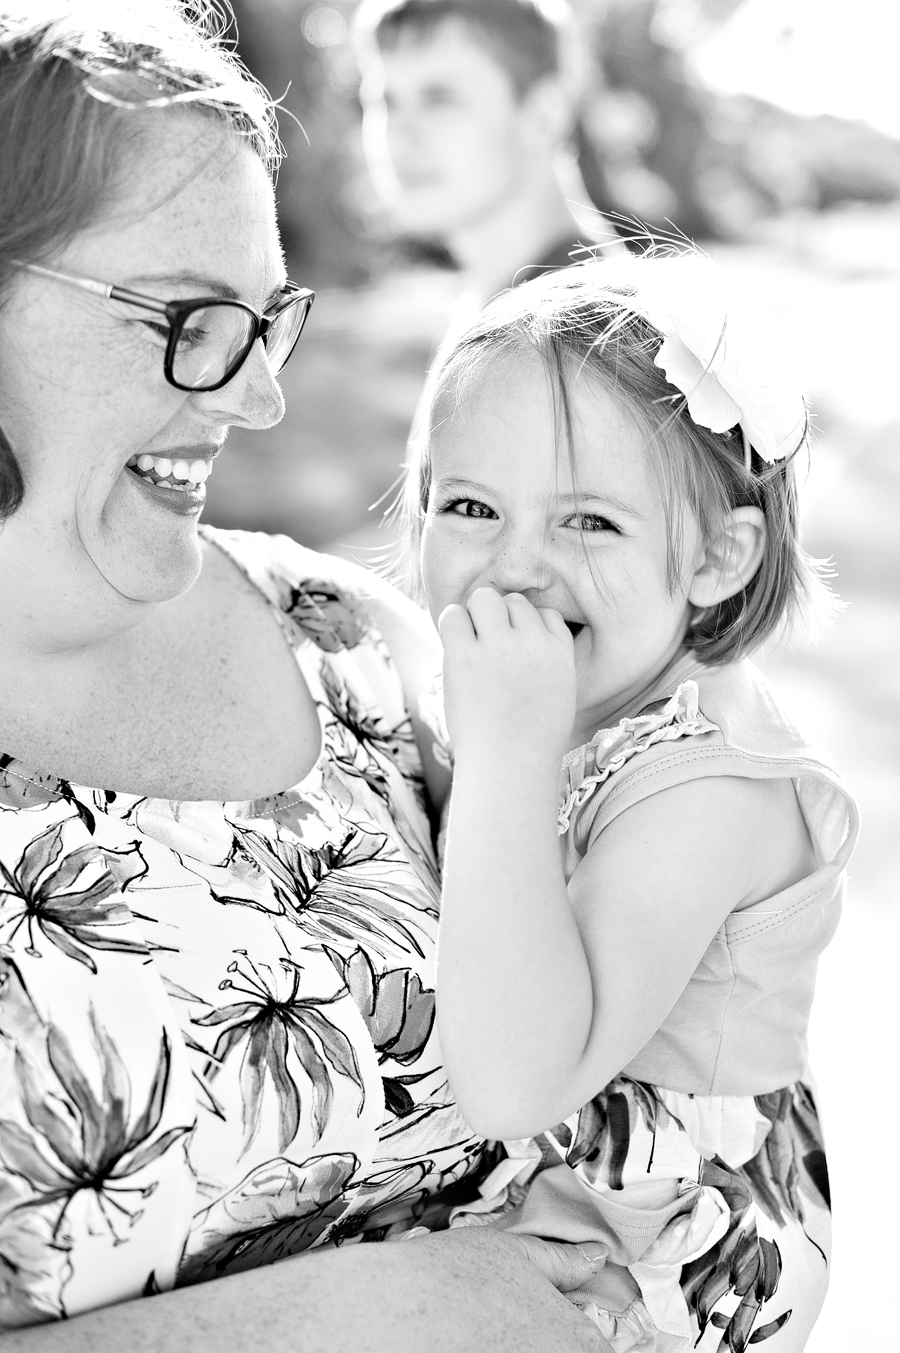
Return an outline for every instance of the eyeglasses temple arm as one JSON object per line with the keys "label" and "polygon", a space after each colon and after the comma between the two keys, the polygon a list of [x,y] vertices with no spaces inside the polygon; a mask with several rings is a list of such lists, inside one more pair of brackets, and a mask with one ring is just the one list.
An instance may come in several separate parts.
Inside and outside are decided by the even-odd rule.
{"label": "eyeglasses temple arm", "polygon": [[79,277],[37,264],[22,265],[26,270],[64,282],[83,290],[106,298],[131,303],[158,313],[167,313],[167,303],[148,297],[142,293],[133,292],[125,288],[88,278]]}

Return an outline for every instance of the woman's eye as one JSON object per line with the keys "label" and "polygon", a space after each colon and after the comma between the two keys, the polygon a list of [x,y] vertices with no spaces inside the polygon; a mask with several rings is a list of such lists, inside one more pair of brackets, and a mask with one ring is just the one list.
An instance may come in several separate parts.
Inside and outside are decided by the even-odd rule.
{"label": "woman's eye", "polygon": [[170,329],[168,323],[164,322],[161,323],[147,320],[141,320],[140,323],[157,337],[163,340],[167,340],[169,335]]}
{"label": "woman's eye", "polygon": [[442,508],[442,512],[464,517],[479,519],[491,519],[496,517],[494,510],[484,503],[477,500],[459,499],[447,504]]}
{"label": "woman's eye", "polygon": [[562,526],[577,530],[583,533],[604,532],[620,533],[619,528],[609,519],[599,514],[593,513],[577,513],[565,519]]}

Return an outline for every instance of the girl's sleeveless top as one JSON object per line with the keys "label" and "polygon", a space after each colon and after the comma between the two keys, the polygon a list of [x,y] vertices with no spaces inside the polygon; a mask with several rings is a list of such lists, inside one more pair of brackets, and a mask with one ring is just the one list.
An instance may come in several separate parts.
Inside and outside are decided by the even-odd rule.
{"label": "girl's sleeveless top", "polygon": [[830,1223],[827,1171],[807,1059],[807,1027],[818,956],[836,930],[840,907],[841,879],[859,830],[856,807],[825,756],[808,745],[782,714],[760,672],[748,661],[711,669],[683,656],[643,698],[639,709],[564,758],[560,786],[559,832],[567,878],[602,830],[628,807],[661,790],[704,776],[791,778],[819,861],[816,872],[785,890],[728,916],[664,1024],[621,1074],[577,1114],[537,1141],[506,1142],[507,1156],[482,1185],[482,1200],[456,1217],[456,1224],[491,1219],[505,1227],[577,1242],[602,1240],[609,1258],[594,1282],[572,1295],[596,1321],[617,1353],[743,1350],[751,1341],[777,1353],[800,1353],[820,1307],[827,1284]]}
{"label": "girl's sleeveless top", "polygon": [[314,1247],[354,1238],[378,1238],[440,1213],[442,1191],[474,1170],[484,1149],[458,1114],[449,1093],[434,1032],[434,973],[439,890],[416,748],[396,671],[365,607],[358,570],[279,538],[207,531],[267,598],[318,707],[322,739],[320,758],[300,784],[254,803],[172,802],[79,786],[0,757],[0,1329],[59,1318],[125,1299],[257,1266]]}

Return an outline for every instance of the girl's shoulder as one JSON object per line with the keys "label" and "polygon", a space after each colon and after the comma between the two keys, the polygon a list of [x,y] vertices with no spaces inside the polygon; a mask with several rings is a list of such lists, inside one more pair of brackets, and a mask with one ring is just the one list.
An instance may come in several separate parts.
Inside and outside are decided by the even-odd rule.
{"label": "girl's shoulder", "polygon": [[855,804],[826,752],[807,739],[781,705],[761,670],[749,659],[711,668],[689,657],[680,661],[649,695],[639,711],[609,729],[599,729],[589,743],[571,752],[564,761],[560,789],[559,828],[581,854],[597,833],[624,810],[662,790],[705,778],[735,776],[755,781],[792,780],[813,834],[828,858],[855,838],[858,824]]}

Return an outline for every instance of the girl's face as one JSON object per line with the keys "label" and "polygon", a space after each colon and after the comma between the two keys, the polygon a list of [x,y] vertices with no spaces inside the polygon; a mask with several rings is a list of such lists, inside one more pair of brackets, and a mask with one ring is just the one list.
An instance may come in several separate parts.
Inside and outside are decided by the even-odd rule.
{"label": "girl's face", "polygon": [[[52,646],[66,639],[67,616],[78,634],[78,614],[119,617],[141,611],[141,604],[181,594],[196,578],[200,564],[197,524],[204,494],[158,489],[131,469],[139,456],[212,464],[231,424],[265,428],[280,419],[284,405],[258,342],[235,378],[218,391],[193,393],[172,388],[162,373],[165,336],[153,316],[29,272],[20,272],[0,314],[0,423],[21,465],[25,486],[24,502],[0,532],[5,603],[18,597]],[[263,166],[251,149],[209,117],[164,113],[124,174],[124,185],[106,215],[47,262],[60,270],[114,283],[167,300],[209,295],[234,296],[261,311],[283,284],[285,276],[275,218],[273,194]]]}
{"label": "girl's face", "polygon": [[523,594],[536,606],[557,609],[574,635],[578,696],[575,734],[582,742],[621,711],[655,679],[680,650],[689,616],[687,587],[704,554],[696,524],[685,520],[682,577],[673,594],[667,585],[667,528],[662,494],[645,446],[645,436],[625,409],[589,378],[573,383],[574,473],[566,447],[557,450],[558,432],[548,377],[538,356],[502,363],[475,380],[456,410],[433,434],[431,449],[433,476],[422,541],[421,563],[428,604],[434,619],[452,602],[463,603],[480,585]]}

